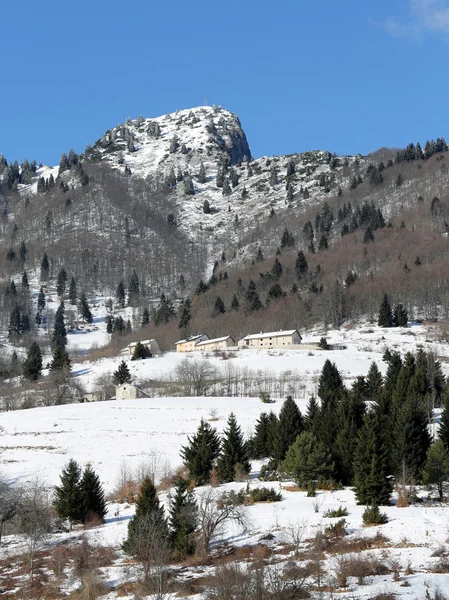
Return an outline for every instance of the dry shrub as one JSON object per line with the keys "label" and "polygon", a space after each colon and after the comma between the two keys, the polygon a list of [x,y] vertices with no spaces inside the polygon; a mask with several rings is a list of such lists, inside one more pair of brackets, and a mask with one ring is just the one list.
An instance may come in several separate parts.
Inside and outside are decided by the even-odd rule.
{"label": "dry shrub", "polygon": [[254,546],[246,546],[238,548],[235,553],[236,560],[243,560],[247,559],[256,560],[263,560],[271,557],[272,551],[267,545],[263,544],[258,544]]}
{"label": "dry shrub", "polygon": [[[373,537],[351,538],[350,539],[341,537],[333,538],[324,538],[322,533],[321,545],[322,544],[320,549],[332,554],[340,554],[361,552],[378,548],[384,548],[390,543],[388,539],[380,533],[378,533]],[[317,541],[315,541],[316,546]]]}
{"label": "dry shrub", "polygon": [[89,529],[96,528],[103,524],[104,524],[104,519],[100,517],[97,513],[89,513],[86,518],[83,524],[84,529]]}
{"label": "dry shrub", "polygon": [[290,485],[292,486],[283,486],[282,490],[283,489],[289,492],[296,492],[305,491],[304,488],[294,485]]}
{"label": "dry shrub", "polygon": [[210,485],[213,487],[217,487],[220,483],[220,479],[218,473],[218,472],[215,468],[211,471],[210,478]]}
{"label": "dry shrub", "polygon": [[160,491],[167,491],[176,485],[177,475],[175,472],[174,474],[170,474],[162,478],[160,482],[157,486],[157,490]]}
{"label": "dry shrub", "polygon": [[69,559],[69,548],[65,545],[61,544],[56,547],[53,551],[49,559],[49,566],[51,569],[57,580],[61,579],[64,573],[64,571]]}
{"label": "dry shrub", "polygon": [[405,490],[401,489],[398,489],[398,498],[396,503],[396,507],[399,508],[405,508],[409,506],[409,499],[408,494]]}
{"label": "dry shrub", "polygon": [[110,590],[100,579],[99,574],[95,571],[91,571],[83,574],[81,581],[81,588],[72,593],[67,597],[71,600],[96,600],[102,596],[105,596]]}
{"label": "dry shrub", "polygon": [[367,555],[363,556],[359,555],[347,555],[337,557],[335,571],[337,582],[340,587],[346,587],[348,577],[355,577],[360,585],[364,583],[364,579],[369,576],[384,575],[389,573],[390,569],[376,557],[371,555]]}
{"label": "dry shrub", "polygon": [[449,560],[445,558],[444,558],[430,568],[430,571],[434,573],[438,573],[442,574],[445,573],[449,573]]}
{"label": "dry shrub", "polygon": [[113,501],[120,503],[125,503],[125,502],[130,504],[134,503],[139,491],[139,484],[131,478],[118,485],[112,493],[108,496],[108,500]]}

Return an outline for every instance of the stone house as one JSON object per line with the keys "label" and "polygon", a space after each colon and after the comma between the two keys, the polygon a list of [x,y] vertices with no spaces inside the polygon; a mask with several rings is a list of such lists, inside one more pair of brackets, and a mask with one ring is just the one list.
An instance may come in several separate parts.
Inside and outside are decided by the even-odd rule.
{"label": "stone house", "polygon": [[131,400],[141,398],[148,397],[148,395],[136,386],[130,383],[124,383],[116,387],[116,391],[115,400]]}

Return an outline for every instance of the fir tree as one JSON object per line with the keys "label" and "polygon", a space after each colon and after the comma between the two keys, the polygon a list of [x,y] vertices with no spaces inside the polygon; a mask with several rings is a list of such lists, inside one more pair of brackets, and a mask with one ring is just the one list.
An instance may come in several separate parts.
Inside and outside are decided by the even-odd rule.
{"label": "fir tree", "polygon": [[160,302],[157,311],[156,311],[153,319],[154,323],[157,327],[161,325],[166,324],[173,318],[175,317],[175,312],[173,304],[169,298],[165,294],[161,294],[160,298]]}
{"label": "fir tree", "polygon": [[209,482],[211,472],[214,467],[220,451],[220,441],[215,429],[210,426],[207,422],[202,419],[197,431],[193,436],[188,438],[188,444],[181,449],[181,456],[184,464],[188,470],[191,479],[198,485],[203,485]]}
{"label": "fir tree", "polygon": [[29,290],[29,283],[26,271],[24,271],[22,277],[22,285],[24,290]]}
{"label": "fir tree", "polygon": [[33,342],[28,350],[26,359],[23,364],[22,368],[24,377],[29,380],[36,381],[40,376],[42,372],[42,355],[39,346],[37,342]]}
{"label": "fir tree", "polygon": [[385,294],[382,302],[380,308],[378,320],[378,325],[382,327],[392,327],[393,323],[393,317],[391,305],[387,295]]}
{"label": "fir tree", "polygon": [[134,350],[131,359],[133,361],[145,359],[149,357],[151,357],[151,353],[146,346],[139,341],[135,344]]}
{"label": "fir tree", "polygon": [[300,280],[307,275],[308,269],[308,264],[307,260],[303,251],[302,250],[298,252],[297,258],[295,264],[295,270],[298,280]]}
{"label": "fir tree", "polygon": [[260,246],[258,248],[258,252],[256,257],[256,261],[258,262],[262,262],[264,260],[264,256]]}
{"label": "fir tree", "polygon": [[392,485],[388,475],[388,455],[389,449],[386,440],[384,423],[378,410],[371,410],[365,416],[362,428],[360,429],[354,458],[354,482],[356,498],[359,504],[374,505],[389,505],[391,500]]}
{"label": "fir tree", "polygon": [[72,305],[76,305],[77,301],[77,289],[75,277],[72,275],[70,282],[69,289],[69,296],[70,304]]}
{"label": "fir tree", "polygon": [[22,241],[19,250],[19,257],[20,261],[22,264],[23,265],[25,264],[28,252],[24,241]]}
{"label": "fir tree", "polygon": [[382,390],[383,381],[381,373],[376,363],[373,361],[370,366],[367,377],[366,382],[366,394],[369,399],[376,399]]}
{"label": "fir tree", "polygon": [[66,271],[63,267],[59,272],[58,274],[56,287],[57,295],[61,297],[62,297],[65,291],[68,276]]}
{"label": "fir tree", "polygon": [[55,316],[55,320],[53,332],[52,341],[53,348],[60,347],[65,348],[67,344],[67,333],[65,325],[65,309],[64,302],[61,302],[56,312]]}
{"label": "fir tree", "polygon": [[293,247],[295,243],[294,237],[292,233],[287,229],[289,228],[285,228],[281,239],[280,248],[282,249],[288,247]]}
{"label": "fir tree", "polygon": [[123,281],[120,281],[117,287],[116,291],[116,295],[115,295],[117,303],[121,308],[125,308],[125,289]]}
{"label": "fir tree", "polygon": [[131,375],[129,369],[126,364],[124,360],[122,360],[117,369],[113,374],[114,385],[120,385],[124,383],[131,383]]}
{"label": "fir tree", "polygon": [[438,437],[443,443],[447,451],[449,451],[449,389],[448,387],[444,400],[443,409],[441,413],[440,421],[440,425],[438,433]]}
{"label": "fir tree", "polygon": [[234,294],[234,295],[231,302],[231,309],[238,312],[240,305],[238,298],[236,294]]}
{"label": "fir tree", "polygon": [[350,393],[343,396],[337,407],[336,413],[337,425],[337,431],[334,444],[332,448],[332,455],[335,462],[335,474],[338,480],[347,485],[351,483],[353,479],[353,463],[357,442],[357,436],[358,432],[362,426],[365,409],[365,405],[364,398],[366,386],[364,378],[359,378],[354,384]]}
{"label": "fir tree", "polygon": [[180,305],[179,315],[180,319],[178,324],[178,328],[181,329],[187,330],[189,324],[191,319],[191,302],[189,298],[186,298]]}
{"label": "fir tree", "polygon": [[226,309],[223,300],[219,297],[221,296],[217,296],[212,314],[213,319],[214,318],[220,314],[226,313]]}
{"label": "fir tree", "polygon": [[314,431],[316,425],[317,419],[319,419],[320,408],[315,396],[312,395],[308,403],[306,408],[306,412],[304,416],[304,426],[305,430],[310,431]]}
{"label": "fir tree", "polygon": [[53,503],[56,513],[59,518],[69,521],[71,528],[74,523],[82,521],[84,516],[82,502],[82,494],[80,485],[81,475],[81,470],[78,464],[75,460],[71,459],[63,469],[60,478],[60,485],[55,487],[55,491]]}
{"label": "fir tree", "polygon": [[205,166],[203,162],[201,162],[200,167],[197,178],[198,181],[203,184],[206,183],[207,179]]}
{"label": "fir tree", "polygon": [[141,485],[138,497],[136,503],[136,509],[135,514],[128,525],[128,533],[127,538],[123,544],[123,549],[127,554],[135,556],[139,554],[139,550],[142,536],[145,536],[147,527],[151,527],[154,534],[154,529],[158,530],[158,536],[162,542],[163,538],[168,538],[168,529],[163,507],[159,503],[154,483],[150,477],[145,477]]}
{"label": "fir tree", "polygon": [[79,305],[80,312],[83,319],[89,324],[93,322],[93,318],[84,292],[82,292],[81,295]]}
{"label": "fir tree", "polygon": [[241,430],[236,421],[235,415],[232,412],[228,418],[227,427],[224,432],[221,443],[221,451],[217,461],[217,470],[220,481],[224,483],[234,481],[236,477],[236,468],[245,474],[249,474],[251,467],[248,459],[246,447]]}
{"label": "fir tree", "polygon": [[51,372],[58,371],[65,371],[69,372],[71,367],[71,362],[67,352],[63,346],[57,345],[53,353],[52,360],[49,367]]}
{"label": "fir tree", "polygon": [[81,508],[84,522],[88,521],[93,518],[100,519],[102,523],[107,513],[107,506],[104,491],[99,478],[89,463],[84,469],[80,483],[81,503]]}
{"label": "fir tree", "polygon": [[150,320],[150,315],[149,311],[147,307],[145,307],[142,313],[141,326],[142,327],[143,327],[148,324],[149,324]]}
{"label": "fir tree", "polygon": [[401,303],[395,306],[393,313],[393,326],[402,327],[407,327],[408,321],[408,315],[407,311]]}
{"label": "fir tree", "polygon": [[281,472],[295,480],[300,486],[305,487],[309,482],[314,481],[322,477],[329,479],[333,472],[334,466],[330,455],[326,450],[323,444],[315,437],[313,433],[304,431],[298,436],[293,444],[289,447],[284,460],[281,465]]}
{"label": "fir tree", "polygon": [[414,397],[409,397],[399,412],[396,422],[394,432],[394,454],[393,458],[396,468],[400,468],[404,464],[409,473],[414,477],[415,481],[420,481],[422,470],[424,466],[427,452],[431,443],[428,427],[429,423],[426,415],[416,396]]}
{"label": "fir tree", "polygon": [[45,252],[42,259],[41,264],[41,280],[45,280],[48,279],[50,265],[49,264],[47,253]]}
{"label": "fir tree", "polygon": [[281,277],[283,270],[282,266],[278,258],[276,258],[271,270],[271,274],[272,274],[274,278],[278,279]]}
{"label": "fir tree", "polygon": [[171,543],[179,559],[183,559],[187,556],[193,554],[195,550],[195,543],[193,538],[193,534],[197,528],[198,512],[196,503],[187,481],[182,478],[178,478],[175,484],[174,491],[170,507],[169,522]]}
{"label": "fir tree", "polygon": [[140,287],[139,280],[137,274],[135,270],[133,270],[130,280],[129,284],[128,293],[128,303],[130,306],[134,306],[138,303],[140,296]]}
{"label": "fir tree", "polygon": [[296,439],[304,430],[304,422],[300,411],[296,403],[291,396],[288,395],[281,408],[279,415],[274,441],[273,452],[273,457],[278,464],[285,458],[288,448],[293,444]]}
{"label": "fir tree", "polygon": [[272,444],[270,444],[269,436],[270,422],[270,415],[265,413],[261,413],[258,420],[256,422],[254,435],[251,438],[248,444],[248,453],[250,458],[259,459],[270,456],[272,451]]}
{"label": "fir tree", "polygon": [[442,441],[437,439],[429,448],[426,457],[426,461],[423,470],[423,483],[427,485],[431,488],[436,487],[438,494],[439,501],[442,502],[447,493],[449,480],[449,454]]}
{"label": "fir tree", "polygon": [[327,238],[325,234],[322,234],[322,235],[319,241],[318,248],[319,251],[328,249],[328,242]]}

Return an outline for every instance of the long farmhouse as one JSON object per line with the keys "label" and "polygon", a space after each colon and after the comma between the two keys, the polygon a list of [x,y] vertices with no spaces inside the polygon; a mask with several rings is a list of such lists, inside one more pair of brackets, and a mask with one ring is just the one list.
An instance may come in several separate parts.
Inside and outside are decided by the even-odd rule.
{"label": "long farmhouse", "polygon": [[248,335],[239,341],[238,344],[239,348],[254,348],[258,349],[283,348],[289,348],[297,346],[301,343],[302,338],[298,331],[296,330],[291,330],[263,333]]}

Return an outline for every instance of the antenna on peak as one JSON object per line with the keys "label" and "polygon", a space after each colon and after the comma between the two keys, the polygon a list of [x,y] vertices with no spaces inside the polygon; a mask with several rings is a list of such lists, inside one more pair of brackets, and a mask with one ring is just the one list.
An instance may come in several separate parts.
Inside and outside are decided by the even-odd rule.
{"label": "antenna on peak", "polygon": [[204,106],[208,106],[208,95],[206,94],[204,94]]}

